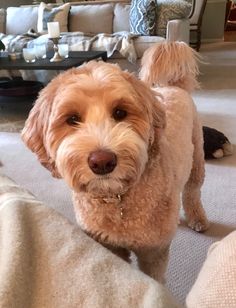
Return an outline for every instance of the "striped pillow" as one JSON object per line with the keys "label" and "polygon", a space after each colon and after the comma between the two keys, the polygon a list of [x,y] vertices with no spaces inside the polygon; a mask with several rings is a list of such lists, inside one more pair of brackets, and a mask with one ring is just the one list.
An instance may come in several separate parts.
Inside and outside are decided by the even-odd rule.
{"label": "striped pillow", "polygon": [[156,23],[156,7],[155,0],[132,0],[131,3],[129,19],[130,21],[130,30],[132,33],[144,35],[155,35]]}

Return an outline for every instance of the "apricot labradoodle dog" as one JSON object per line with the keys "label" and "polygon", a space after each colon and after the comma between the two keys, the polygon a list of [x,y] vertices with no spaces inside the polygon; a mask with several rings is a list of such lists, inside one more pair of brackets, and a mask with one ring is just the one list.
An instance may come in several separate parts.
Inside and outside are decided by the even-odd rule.
{"label": "apricot labradoodle dog", "polygon": [[[130,250],[136,253],[140,269],[157,280],[163,281],[168,255],[169,247],[177,228],[181,203],[180,198],[183,191],[183,205],[189,226],[197,231],[207,230],[208,223],[200,199],[200,190],[204,176],[204,162],[202,129],[199,123],[196,110],[191,97],[182,87],[188,90],[195,84],[196,66],[194,55],[188,46],[180,43],[166,43],[158,46],[144,54],[143,66],[140,77],[146,82],[139,80],[129,73],[121,70],[118,66],[101,62],[90,62],[79,68],[71,69],[59,75],[42,90],[26,122],[22,135],[23,140],[30,149],[37,154],[40,161],[54,176],[64,178],[73,191],[73,202],[78,223],[85,232],[117,254],[128,260]],[[165,79],[161,80],[161,86],[153,90],[145,83],[154,84],[158,76],[153,73],[153,79],[147,78],[146,65],[150,74],[154,68],[159,73],[164,70]],[[146,55],[153,63],[150,67],[145,59]]]}

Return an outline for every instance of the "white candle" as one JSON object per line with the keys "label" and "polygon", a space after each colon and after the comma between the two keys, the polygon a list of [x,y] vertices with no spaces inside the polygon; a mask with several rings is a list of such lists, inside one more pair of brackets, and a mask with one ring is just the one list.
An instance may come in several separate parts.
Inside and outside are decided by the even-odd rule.
{"label": "white candle", "polygon": [[48,22],[47,24],[48,30],[48,34],[50,38],[56,38],[60,37],[60,33],[59,22]]}

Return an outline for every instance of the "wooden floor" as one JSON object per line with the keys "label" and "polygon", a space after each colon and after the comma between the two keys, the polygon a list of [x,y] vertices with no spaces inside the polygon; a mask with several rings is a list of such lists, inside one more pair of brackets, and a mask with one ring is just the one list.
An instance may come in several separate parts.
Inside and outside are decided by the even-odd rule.
{"label": "wooden floor", "polygon": [[224,41],[229,42],[236,42],[236,31],[225,31],[224,34]]}
{"label": "wooden floor", "polygon": [[225,24],[225,29],[226,31],[224,33],[224,41],[229,42],[235,42],[236,40],[236,13],[234,17],[231,13],[231,19],[227,21],[226,26]]}

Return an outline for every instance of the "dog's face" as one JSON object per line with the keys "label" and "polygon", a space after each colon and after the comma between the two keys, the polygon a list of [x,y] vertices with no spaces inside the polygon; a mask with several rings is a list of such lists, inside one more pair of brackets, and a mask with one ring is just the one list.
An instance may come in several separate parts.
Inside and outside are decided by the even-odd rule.
{"label": "dog's face", "polygon": [[29,116],[21,136],[30,149],[37,154],[41,163],[51,171],[54,176],[63,177],[74,191],[85,191],[95,194],[120,194],[137,181],[143,172],[148,159],[149,148],[158,136],[165,123],[165,116],[164,112],[152,91],[130,74],[126,72],[122,72],[117,66],[100,62],[91,62],[78,69],[72,69],[58,76],[47,86],[41,92],[38,99]]}

